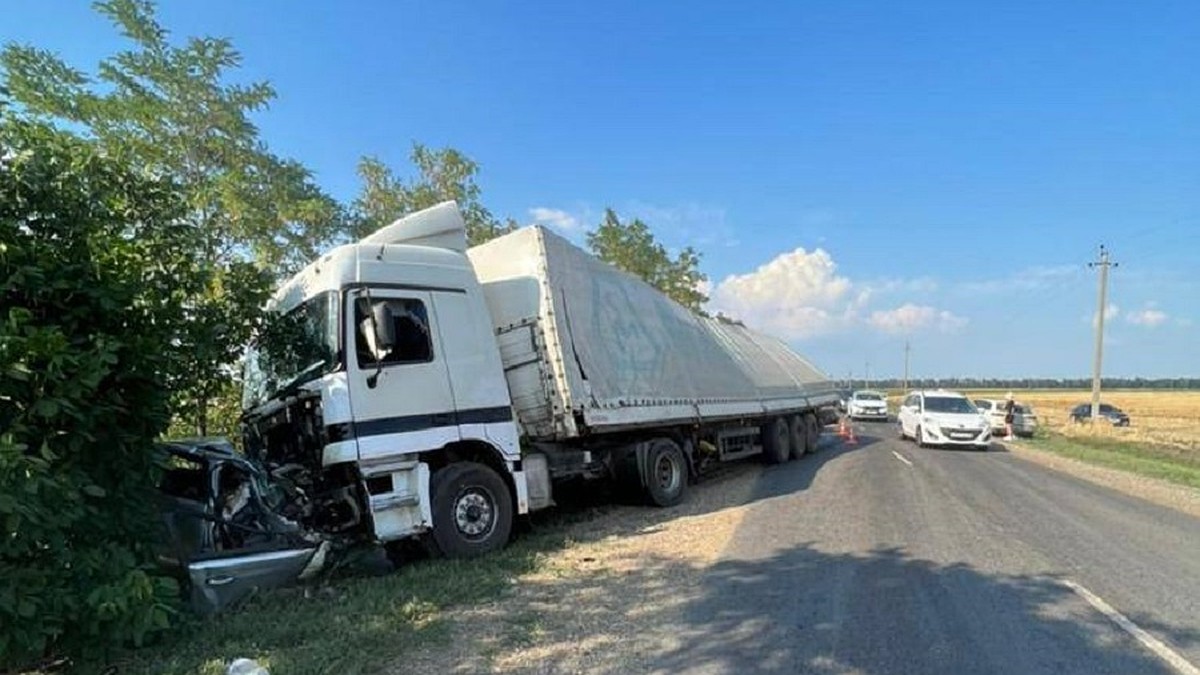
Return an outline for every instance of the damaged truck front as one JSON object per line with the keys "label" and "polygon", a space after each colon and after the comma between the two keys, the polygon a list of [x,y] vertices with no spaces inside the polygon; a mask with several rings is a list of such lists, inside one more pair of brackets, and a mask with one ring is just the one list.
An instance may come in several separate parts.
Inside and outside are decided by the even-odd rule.
{"label": "damaged truck front", "polygon": [[492,551],[507,542],[515,515],[530,511],[515,422],[483,295],[465,256],[465,229],[458,211],[451,206],[404,221],[405,246],[366,240],[334,249],[283,284],[271,300],[268,326],[246,355],[243,400],[243,456],[235,455],[227,444],[206,440],[171,443],[172,467],[162,488],[169,501],[168,524],[173,544],[172,562],[186,571],[194,603],[203,611],[220,610],[254,590],[308,576],[349,550],[428,535],[428,545],[452,557],[467,557]]}
{"label": "damaged truck front", "polygon": [[185,503],[207,524],[190,539],[203,554],[188,565],[194,596],[217,609],[251,589],[308,574],[359,544],[378,545],[419,538],[429,547],[451,557],[478,556],[506,545],[516,517],[552,505],[556,493],[592,479],[617,481],[659,507],[679,503],[692,480],[717,463],[755,456],[770,464],[785,462],[813,452],[838,396],[826,376],[780,341],[735,324],[691,313],[643,281],[605,264],[549,231],[531,226],[467,251],[464,223],[455,203],[450,202],[406,216],[360,241],[335,248],[284,283],[271,300],[273,320],[246,356],[242,457],[208,443],[178,445],[175,461],[204,465],[191,476]]}

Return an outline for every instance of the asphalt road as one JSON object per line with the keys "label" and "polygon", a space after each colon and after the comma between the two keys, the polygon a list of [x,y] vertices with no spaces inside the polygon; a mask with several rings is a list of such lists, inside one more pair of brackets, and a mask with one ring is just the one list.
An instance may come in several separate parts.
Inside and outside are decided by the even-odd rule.
{"label": "asphalt road", "polygon": [[[813,456],[762,471],[755,485],[755,507],[740,525],[718,560],[688,592],[692,597],[672,623],[679,636],[676,647],[655,655],[647,665],[653,671],[694,673],[803,672],[910,673],[1172,673],[1200,667],[1200,520],[1042,467],[1005,453],[922,449],[896,438],[894,425],[860,424],[860,445],[848,448],[835,441]],[[1120,613],[1127,621],[1125,628],[1094,603]]]}

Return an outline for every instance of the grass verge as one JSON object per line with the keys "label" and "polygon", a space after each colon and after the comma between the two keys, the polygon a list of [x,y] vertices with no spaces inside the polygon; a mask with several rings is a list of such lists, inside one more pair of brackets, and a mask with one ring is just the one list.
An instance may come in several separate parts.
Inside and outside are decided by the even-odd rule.
{"label": "grass verge", "polygon": [[520,575],[537,571],[546,562],[548,553],[570,545],[567,526],[593,514],[574,514],[520,536],[504,550],[476,560],[429,560],[407,565],[393,573],[375,577],[338,578],[319,586],[283,589],[263,594],[234,611],[210,618],[192,618],[161,643],[124,654],[105,663],[80,664],[80,671],[136,675],[223,674],[228,663],[238,657],[254,658],[273,672],[295,674],[337,673],[346,675],[377,672],[419,643],[448,639],[450,627],[442,620],[442,611],[457,605],[479,603],[501,596]]}
{"label": "grass verge", "polygon": [[1054,433],[1036,437],[1029,443],[1030,447],[1093,464],[1171,482],[1177,484],[1200,489],[1200,460],[1194,456],[1182,455],[1174,448],[1157,448],[1152,445],[1126,442],[1104,438],[1089,438],[1069,437]]}

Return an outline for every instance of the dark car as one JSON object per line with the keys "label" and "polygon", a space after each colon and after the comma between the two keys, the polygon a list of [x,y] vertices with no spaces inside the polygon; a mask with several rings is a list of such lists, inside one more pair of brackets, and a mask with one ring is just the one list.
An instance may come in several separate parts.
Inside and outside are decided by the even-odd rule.
{"label": "dark car", "polygon": [[[1107,404],[1100,404],[1098,412],[1098,418],[1109,422],[1114,426],[1121,427],[1130,425],[1130,419],[1128,415],[1114,406]],[[1070,421],[1076,423],[1081,423],[1087,421],[1091,418],[1091,403],[1085,403],[1076,406],[1070,411],[1069,416]]]}

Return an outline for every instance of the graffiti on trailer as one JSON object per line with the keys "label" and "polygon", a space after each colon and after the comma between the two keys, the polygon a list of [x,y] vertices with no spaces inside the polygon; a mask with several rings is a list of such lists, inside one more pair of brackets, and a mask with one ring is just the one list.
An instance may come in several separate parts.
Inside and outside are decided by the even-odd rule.
{"label": "graffiti on trailer", "polygon": [[592,282],[593,315],[595,333],[600,339],[592,344],[602,352],[604,361],[609,367],[604,370],[612,377],[613,391],[646,396],[658,396],[668,393],[657,390],[668,380],[671,358],[670,342],[661,311],[661,303],[635,303],[629,293],[642,289],[613,274],[589,274]]}

